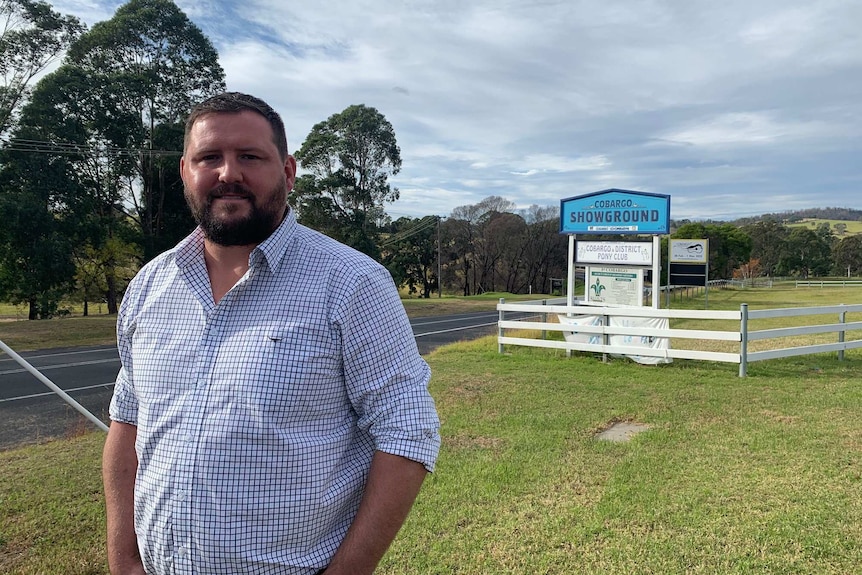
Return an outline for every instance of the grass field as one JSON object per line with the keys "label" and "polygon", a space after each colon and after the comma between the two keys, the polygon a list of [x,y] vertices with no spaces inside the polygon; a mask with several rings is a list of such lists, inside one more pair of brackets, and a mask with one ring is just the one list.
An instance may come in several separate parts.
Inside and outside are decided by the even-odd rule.
{"label": "grass field", "polygon": [[[432,389],[442,421],[443,446],[436,473],[429,477],[411,516],[377,572],[384,575],[468,574],[854,574],[862,564],[862,427],[860,423],[862,354],[850,351],[841,363],[831,353],[752,364],[747,379],[738,379],[734,365],[681,361],[653,368],[618,359],[605,364],[594,356],[512,346],[498,355],[495,337],[440,348],[426,358],[433,369]],[[102,434],[88,433],[68,440],[0,453],[0,574],[106,574],[99,464]],[[650,428],[624,444],[596,440],[595,433],[618,421],[640,422]],[[753,292],[710,292],[710,308],[738,306],[740,297],[754,298]],[[774,306],[801,305],[815,295],[773,290]],[[862,298],[861,291],[822,294],[822,306],[835,298],[851,304]]]}
{"label": "grass field", "polygon": [[846,226],[844,236],[855,235],[862,233],[862,221],[842,220],[834,220],[814,218],[807,218],[800,221],[787,224],[788,228],[799,227],[803,227],[814,231],[821,223],[828,223],[835,234],[839,239],[843,237],[836,232],[835,224],[843,224]]}

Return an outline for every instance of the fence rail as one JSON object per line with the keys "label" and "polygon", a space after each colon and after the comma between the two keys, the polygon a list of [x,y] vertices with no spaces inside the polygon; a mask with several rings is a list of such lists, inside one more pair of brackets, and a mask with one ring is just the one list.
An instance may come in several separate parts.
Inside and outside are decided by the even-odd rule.
{"label": "fence rail", "polygon": [[[502,353],[505,345],[529,346],[616,355],[714,361],[739,364],[739,377],[746,377],[748,363],[778,358],[837,351],[841,360],[845,350],[862,348],[862,321],[847,322],[847,313],[862,313],[862,305],[845,305],[757,310],[749,310],[747,304],[742,304],[739,310],[724,311],[712,310],[683,310],[609,307],[577,304],[572,306],[560,305],[508,304],[502,299],[498,305],[498,349]],[[706,322],[733,321],[737,327],[733,329],[693,329],[638,327],[615,325],[609,319],[616,318],[665,318],[669,320],[694,320]],[[731,352],[698,349],[694,346],[658,348],[643,347],[613,343],[613,335],[646,338],[667,338],[675,343],[704,341],[729,342],[739,345],[739,350]],[[767,350],[749,351],[749,342],[829,333],[835,333],[837,341],[830,343],[813,343],[809,345],[780,347]],[[837,315],[838,320],[820,324],[756,330],[749,329],[749,322],[756,320]],[[576,325],[547,321],[549,313],[567,317],[600,317],[601,321],[594,325]],[[576,333],[595,336],[589,342],[550,340],[545,337],[546,332]],[[506,312],[517,312],[542,314],[542,322],[507,319]],[[506,335],[506,330],[522,330],[541,331],[542,339],[520,335]],[[848,332],[858,335],[859,339],[846,340]]]}
{"label": "fence rail", "polygon": [[858,286],[862,286],[862,280],[797,280],[795,283],[797,288],[804,287],[818,287],[822,288],[827,287],[839,287]]}

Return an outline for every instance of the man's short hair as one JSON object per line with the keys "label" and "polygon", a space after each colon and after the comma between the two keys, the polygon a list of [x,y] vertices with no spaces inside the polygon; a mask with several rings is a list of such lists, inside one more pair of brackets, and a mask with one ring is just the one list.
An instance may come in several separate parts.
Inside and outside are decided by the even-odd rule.
{"label": "man's short hair", "polygon": [[288,149],[285,128],[282,120],[278,113],[263,100],[247,94],[236,92],[226,92],[211,97],[194,106],[186,121],[184,135],[184,152],[188,145],[190,131],[197,120],[209,114],[228,113],[236,114],[245,111],[251,111],[260,114],[268,121],[272,129],[274,142],[283,161],[288,157]]}

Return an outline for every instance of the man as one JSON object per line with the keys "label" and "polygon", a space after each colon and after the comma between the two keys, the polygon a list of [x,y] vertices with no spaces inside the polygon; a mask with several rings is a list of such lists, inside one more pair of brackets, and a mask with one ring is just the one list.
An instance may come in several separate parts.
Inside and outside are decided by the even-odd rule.
{"label": "man", "polygon": [[431,372],[418,354],[412,332],[390,275],[372,259],[298,224],[285,199],[295,180],[296,162],[289,154],[282,120],[266,103],[245,94],[225,93],[197,105],[187,121],[181,171],[187,201],[199,226],[189,237],[145,266],[127,288],[118,319],[118,344],[122,364],[110,410],[112,422],[104,451],[103,467],[108,523],[108,558],[112,574],[262,575],[372,573],[408,514],[426,473],[433,470],[439,446],[439,422],[427,386]]}

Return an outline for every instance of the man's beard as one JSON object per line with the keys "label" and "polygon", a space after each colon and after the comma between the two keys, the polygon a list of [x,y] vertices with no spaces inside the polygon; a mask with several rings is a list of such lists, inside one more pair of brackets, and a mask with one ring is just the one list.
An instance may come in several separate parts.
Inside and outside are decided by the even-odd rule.
{"label": "man's beard", "polygon": [[[240,184],[223,184],[211,190],[203,204],[193,204],[190,200],[191,194],[186,189],[186,198],[195,221],[202,229],[207,239],[221,246],[233,246],[256,245],[268,238],[281,222],[286,211],[286,203],[287,190],[286,183],[283,179],[271,192],[265,204],[258,205],[255,197],[249,190]],[[226,195],[237,195],[245,196],[250,204],[248,215],[242,219],[220,218],[213,213],[213,199]],[[230,216],[230,207],[225,215]]]}

